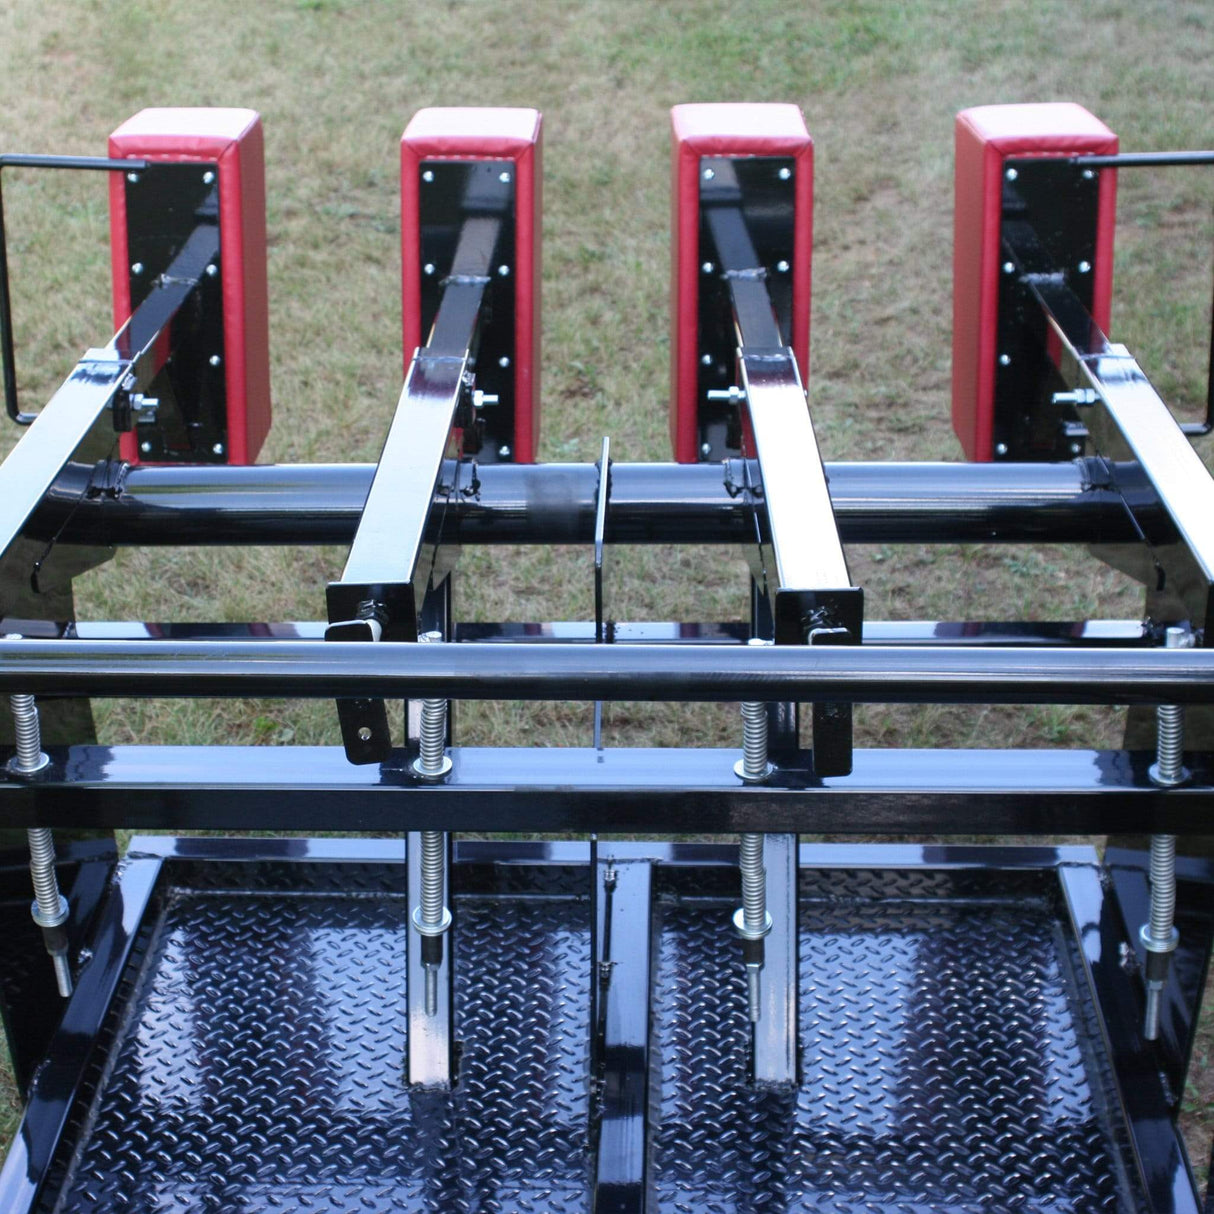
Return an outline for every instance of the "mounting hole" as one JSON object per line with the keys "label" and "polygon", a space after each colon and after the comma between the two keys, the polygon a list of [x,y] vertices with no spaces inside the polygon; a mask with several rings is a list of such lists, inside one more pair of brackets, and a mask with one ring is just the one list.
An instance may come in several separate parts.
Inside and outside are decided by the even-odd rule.
{"label": "mounting hole", "polygon": [[363,726],[358,729],[358,736],[359,740],[365,743],[370,741],[372,737],[372,731],[370,727]]}

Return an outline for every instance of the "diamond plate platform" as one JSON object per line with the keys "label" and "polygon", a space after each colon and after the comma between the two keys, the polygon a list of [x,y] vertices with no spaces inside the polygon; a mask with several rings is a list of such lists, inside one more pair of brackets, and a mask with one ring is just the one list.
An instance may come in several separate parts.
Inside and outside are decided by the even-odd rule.
{"label": "diamond plate platform", "polygon": [[53,1208],[66,1214],[103,1211],[197,1212],[326,1211],[336,1214],[490,1210],[507,1214],[587,1209],[589,904],[566,898],[459,899],[458,1035],[463,1045],[456,1093],[411,1093],[404,1084],[406,900],[383,888],[360,893],[175,891],[165,900],[147,962],[60,1197]]}
{"label": "diamond plate platform", "polygon": [[960,896],[931,873],[827,873],[802,871],[799,909],[801,1081],[796,1090],[757,1090],[747,1082],[746,982],[725,926],[735,902],[668,900],[661,904],[654,1023],[654,1103],[659,1119],[652,1154],[652,1208],[667,1214],[736,1214],[740,1211],[828,1211],[835,1214],[965,1214],[995,1210],[1120,1211],[1144,1208],[1112,1110],[1117,1105],[1101,1069],[1098,1031],[1077,981],[1058,916],[1044,898],[987,884],[986,896]]}
{"label": "diamond plate platform", "polygon": [[[104,1064],[89,1081],[59,1148],[40,1210],[138,1212],[526,1214],[594,1210],[596,1117],[589,1080],[591,941],[588,868],[524,863],[456,865],[456,905],[458,1082],[454,1093],[410,1091],[404,1081],[406,903],[401,865],[175,862],[149,910],[125,979],[101,1036]],[[1077,1214],[1146,1210],[1121,1108],[1053,871],[802,869],[799,900],[801,1081],[795,1088],[757,1088],[750,1082],[744,973],[727,924],[736,900],[736,868],[720,864],[655,866],[648,1132],[645,1209],[663,1214],[985,1214],[998,1210]]]}

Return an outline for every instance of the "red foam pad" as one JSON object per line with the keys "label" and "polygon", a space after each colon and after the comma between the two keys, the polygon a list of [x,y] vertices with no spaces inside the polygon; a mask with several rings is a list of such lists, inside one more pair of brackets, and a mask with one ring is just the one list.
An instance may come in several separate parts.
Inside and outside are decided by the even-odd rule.
{"label": "red foam pad", "polygon": [[804,383],[808,382],[812,239],[813,145],[797,105],[773,103],[702,103],[677,105],[672,110],[673,157],[672,228],[672,337],[670,429],[675,460],[686,463],[698,461],[698,361],[700,356],[698,327],[700,158],[705,157],[791,157],[796,161],[791,345]]}
{"label": "red foam pad", "polygon": [[[109,136],[109,155],[113,158],[136,158],[155,161],[217,164],[221,240],[220,263],[224,317],[224,352],[228,439],[226,458],[231,465],[253,462],[269,432],[271,417],[263,132],[259,115],[252,110],[232,108],[149,108],[138,113]],[[131,314],[125,184],[121,174],[110,174],[110,216],[114,319],[117,327]],[[139,461],[134,433],[121,437],[121,454],[129,462]]]}
{"label": "red foam pad", "polygon": [[420,163],[435,160],[509,160],[514,162],[515,196],[515,347],[514,370],[515,407],[514,460],[520,463],[534,463],[539,440],[540,404],[541,163],[541,113],[531,108],[450,107],[421,109],[411,120],[401,140],[402,238],[402,307],[404,364],[406,374],[414,353],[421,343]]}
{"label": "red foam pad", "polygon": [[[1084,108],[1071,102],[988,106],[968,109],[957,115],[955,133],[955,183],[952,424],[968,459],[979,461],[992,460],[998,285],[1001,261],[1000,237],[1003,166],[1006,158],[1047,157],[1116,153],[1118,137]],[[1093,318],[1107,333],[1111,301],[1116,174],[1102,171],[1099,184],[1096,250],[1093,266]]]}

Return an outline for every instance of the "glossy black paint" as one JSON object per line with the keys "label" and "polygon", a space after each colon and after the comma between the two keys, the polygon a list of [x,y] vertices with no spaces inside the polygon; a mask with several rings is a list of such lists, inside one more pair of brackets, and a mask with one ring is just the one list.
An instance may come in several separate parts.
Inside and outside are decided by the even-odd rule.
{"label": "glossy black paint", "polygon": [[1102,1024],[1133,1141],[1136,1158],[1151,1205],[1152,1214],[1197,1214],[1201,1207],[1183,1141],[1175,1123],[1172,1097],[1161,1082],[1159,1062],[1152,1044],[1141,1037],[1142,1011],[1141,986],[1127,969],[1123,959],[1127,950],[1133,955],[1133,944],[1126,939],[1121,913],[1115,897],[1106,892],[1095,869],[1075,866],[1059,868],[1060,880],[1086,972]]}
{"label": "glossy black paint", "polygon": [[1204,756],[1191,756],[1192,781],[1176,789],[1161,791],[1149,781],[1150,752],[1058,750],[857,750],[851,776],[817,780],[805,774],[806,755],[798,755],[795,768],[779,768],[768,785],[742,785],[733,772],[739,749],[452,748],[453,771],[441,785],[423,786],[411,775],[404,750],[382,767],[351,766],[340,747],[265,747],[79,746],[50,750],[51,764],[36,782],[0,781],[0,810],[11,825],[178,830],[213,829],[392,831],[437,829],[455,831],[607,831],[667,833],[762,831],[854,834],[1106,834],[1151,832],[1198,834],[1208,830],[1214,798],[1214,773]]}
{"label": "glossy black paint", "polygon": [[[352,540],[372,480],[374,465],[287,465],[168,467],[114,465],[100,469],[69,466],[36,517],[42,530],[66,543],[160,546],[256,544],[341,544]],[[1102,468],[1088,460],[1060,464],[826,463],[825,468],[839,534],[845,543],[938,543],[973,542],[1138,543],[1140,538]],[[428,540],[467,545],[590,543],[594,533],[597,472],[593,464],[478,465],[476,491],[435,497]],[[753,544],[753,513],[744,493],[745,467],[740,459],[719,464],[612,464],[611,510],[604,534],[608,544],[694,543]],[[1136,512],[1149,540],[1166,539],[1170,526],[1165,514],[1147,500]],[[99,492],[75,506],[74,481],[96,482]],[[448,460],[440,477],[443,484],[455,484],[455,464]]]}

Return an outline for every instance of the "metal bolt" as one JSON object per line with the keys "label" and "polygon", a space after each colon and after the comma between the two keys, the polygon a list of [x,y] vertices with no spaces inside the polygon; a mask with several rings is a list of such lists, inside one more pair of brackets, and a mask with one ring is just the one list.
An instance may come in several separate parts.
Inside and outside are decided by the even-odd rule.
{"label": "metal bolt", "polygon": [[434,263],[428,262],[423,266],[423,273],[428,276],[433,276],[436,269]]}
{"label": "metal bolt", "polygon": [[997,442],[994,449],[996,456],[1002,457],[1007,455],[1008,451],[1008,447],[1006,443],[1002,442]]}
{"label": "metal bolt", "polygon": [[1011,355],[1004,353],[999,355],[998,361],[1001,366],[1007,366],[1011,364]]}
{"label": "metal bolt", "polygon": [[137,172],[128,172],[126,176],[127,182],[134,184],[139,182],[140,177]]}
{"label": "metal bolt", "polygon": [[1009,275],[1014,273],[1015,267],[1013,262],[1011,260],[1003,262],[1002,269],[1004,273]]}
{"label": "metal bolt", "polygon": [[781,273],[787,273],[789,269],[789,264],[787,260],[782,259],[777,262],[776,267],[777,271]]}
{"label": "metal bolt", "polygon": [[1090,169],[1084,169],[1081,176],[1086,180],[1091,180],[1094,178],[1095,174],[1094,170]]}
{"label": "metal bolt", "polygon": [[225,448],[223,442],[217,442],[213,444],[212,449],[213,454],[220,456],[224,454]]}
{"label": "metal bolt", "polygon": [[209,365],[213,367],[219,367],[222,361],[221,356],[217,354],[213,354],[208,358]]}
{"label": "metal bolt", "polygon": [[510,267],[505,264],[501,264],[498,268],[497,272],[500,277],[507,277],[510,273]]}
{"label": "metal bolt", "polygon": [[215,180],[215,173],[212,171],[206,171],[203,175],[202,180],[204,185],[211,185]]}
{"label": "metal bolt", "polygon": [[711,455],[712,449],[711,444],[705,441],[700,448],[700,456],[706,459]]}
{"label": "metal bolt", "polygon": [[506,355],[502,355],[498,360],[499,367],[504,369],[509,367],[511,363],[510,357]]}
{"label": "metal bolt", "polygon": [[208,277],[215,277],[219,272],[219,266],[213,262],[207,265],[205,272]]}
{"label": "metal bolt", "polygon": [[[1150,778],[1157,786],[1172,787],[1185,783],[1189,774],[1183,765],[1184,724],[1185,718],[1183,705],[1159,705],[1156,710],[1157,736],[1157,759],[1150,769]],[[1192,642],[1192,635],[1185,627],[1169,626],[1165,633],[1165,649],[1189,648]]]}
{"label": "metal bolt", "polygon": [[145,440],[140,443],[140,451],[144,454],[150,454],[152,450],[152,446],[151,442]]}
{"label": "metal bolt", "polygon": [[511,182],[511,175],[508,171],[504,171],[499,174],[499,181],[504,184]]}
{"label": "metal bolt", "polygon": [[423,182],[430,183],[434,180],[434,172],[428,169],[422,172],[422,178]]}
{"label": "metal bolt", "polygon": [[706,180],[712,180],[715,176],[715,171],[711,168],[707,168],[703,170],[703,178]]}
{"label": "metal bolt", "polygon": [[706,352],[701,357],[700,363],[706,367],[712,366],[714,360],[712,354]]}
{"label": "metal bolt", "polygon": [[1078,264],[1078,270],[1080,274],[1086,274],[1090,272],[1091,268],[1091,263],[1086,260],[1081,260]]}
{"label": "metal bolt", "polygon": [[[49,763],[49,759],[41,749],[40,720],[35,700],[32,695],[17,694],[10,697],[10,706],[14,717],[16,753],[9,763],[9,770],[15,774],[26,775],[38,772]],[[10,634],[10,639],[19,639],[18,634]]]}
{"label": "metal bolt", "polygon": [[1070,444],[1070,450],[1073,455],[1079,455],[1082,450],[1082,444],[1076,441]]}
{"label": "metal bolt", "polygon": [[511,455],[511,448],[507,445],[502,445],[498,451],[498,457],[503,460],[508,459]]}
{"label": "metal bolt", "polygon": [[785,165],[778,170],[778,176],[780,180],[785,181],[789,180],[792,176],[792,172],[790,168]]}
{"label": "metal bolt", "polygon": [[706,261],[702,264],[701,269],[704,274],[709,275],[713,273],[715,268],[714,263],[710,261]]}
{"label": "metal bolt", "polygon": [[1017,179],[1018,175],[1017,169],[1013,167],[1008,167],[1005,172],[1005,176],[1008,181],[1013,181]]}
{"label": "metal bolt", "polygon": [[144,266],[142,262],[137,261],[131,265],[130,269],[133,276],[138,276],[142,274],[144,270]]}

